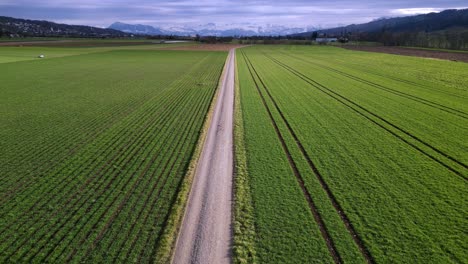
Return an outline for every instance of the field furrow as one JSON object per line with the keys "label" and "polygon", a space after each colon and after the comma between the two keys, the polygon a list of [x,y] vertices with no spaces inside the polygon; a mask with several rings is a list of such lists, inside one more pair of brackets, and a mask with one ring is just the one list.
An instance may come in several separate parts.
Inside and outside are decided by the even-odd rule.
{"label": "field furrow", "polygon": [[[316,88],[338,101],[349,107],[354,111],[361,115],[365,112],[365,117],[372,122],[416,149],[422,153],[440,164],[459,176],[466,180],[468,178],[461,171],[468,170],[468,165],[454,157],[446,153],[434,146],[424,141],[418,137],[404,129],[380,116],[357,103],[345,97],[320,83],[310,78],[285,64],[273,59],[277,63],[287,70],[291,72],[315,88]],[[395,129],[399,132],[407,136],[438,154],[442,157],[444,157],[455,163],[462,168],[460,171],[439,159],[433,155],[425,151],[424,150],[383,126],[381,122]],[[375,123],[374,119],[368,118],[369,115],[380,121]]]}
{"label": "field furrow", "polygon": [[303,177],[302,176],[294,161],[286,143],[271,112],[271,111],[266,102],[265,97],[262,93],[256,80],[257,79],[259,80],[262,86],[266,89],[261,79],[258,75],[254,68],[246,56],[242,53],[243,57],[247,64],[248,69],[259,95],[266,110],[270,118],[271,122],[280,141],[284,152],[286,155],[290,166],[297,180],[305,198],[308,203],[313,216],[316,222],[319,227],[322,236],[335,263],[341,263],[342,259],[337,251],[333,241],[315,204],[313,200],[311,195],[305,186]]}

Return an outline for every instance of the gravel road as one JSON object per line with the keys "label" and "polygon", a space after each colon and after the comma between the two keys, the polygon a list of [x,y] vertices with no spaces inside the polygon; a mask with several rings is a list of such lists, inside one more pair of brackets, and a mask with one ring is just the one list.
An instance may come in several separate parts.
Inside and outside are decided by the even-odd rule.
{"label": "gravel road", "polygon": [[219,264],[231,262],[232,232],[231,220],[233,196],[232,192],[233,172],[233,122],[235,63],[235,50],[231,49],[229,53],[222,77],[222,84],[220,88],[212,119],[196,171],[185,214],[177,242],[173,260],[173,264],[198,263],[208,264],[213,263]]}

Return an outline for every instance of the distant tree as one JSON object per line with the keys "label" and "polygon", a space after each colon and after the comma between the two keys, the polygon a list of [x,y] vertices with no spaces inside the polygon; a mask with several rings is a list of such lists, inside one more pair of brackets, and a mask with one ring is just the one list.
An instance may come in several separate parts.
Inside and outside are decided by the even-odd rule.
{"label": "distant tree", "polygon": [[342,43],[346,43],[350,40],[346,37],[341,36],[341,37],[338,38],[338,42]]}
{"label": "distant tree", "polygon": [[311,34],[313,35],[311,36],[314,41],[318,36],[318,33],[319,32],[315,31]]}

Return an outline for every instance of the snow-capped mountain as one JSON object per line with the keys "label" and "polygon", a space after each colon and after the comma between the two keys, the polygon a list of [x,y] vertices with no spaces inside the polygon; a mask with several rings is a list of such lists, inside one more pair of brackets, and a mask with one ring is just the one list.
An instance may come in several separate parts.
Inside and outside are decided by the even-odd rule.
{"label": "snow-capped mountain", "polygon": [[137,24],[135,25],[122,23],[120,22],[116,22],[111,25],[108,28],[122,31],[128,33],[137,34],[156,35],[160,34],[164,34],[160,29],[152,27],[152,26]]}
{"label": "snow-capped mountain", "polygon": [[165,35],[192,36],[197,34],[203,36],[247,36],[262,35],[267,36],[286,35],[305,32],[315,28],[310,26],[306,27],[291,27],[279,25],[273,25],[269,24],[262,26],[249,23],[233,24],[224,24],[220,25],[213,23],[194,25],[172,25],[156,27],[145,25],[135,25],[118,22],[114,22],[109,28],[119,30],[127,33],[151,35]]}

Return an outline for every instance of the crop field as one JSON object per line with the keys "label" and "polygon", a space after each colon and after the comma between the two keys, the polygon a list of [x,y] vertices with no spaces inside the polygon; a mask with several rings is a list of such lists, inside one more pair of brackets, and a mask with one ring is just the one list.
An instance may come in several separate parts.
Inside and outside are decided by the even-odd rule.
{"label": "crop field", "polygon": [[[102,48],[98,49],[19,47],[0,48],[0,135],[0,168],[0,263],[19,263],[38,262],[135,263],[154,262],[159,242],[173,203],[190,161],[218,83],[227,52],[160,51],[138,46],[133,48]],[[50,55],[43,59],[33,59],[39,51]]]}
{"label": "crop field", "polygon": [[245,170],[241,170],[243,179],[237,184],[248,184],[237,188],[251,197],[251,205],[240,204],[246,209],[237,214],[238,221],[247,223],[238,225],[235,252],[236,262],[253,259],[261,263],[465,263],[468,258],[467,214],[468,140],[468,64],[464,63],[352,51],[334,47],[318,46],[253,46],[237,50],[238,84],[238,104],[242,121],[240,125],[243,142],[235,142],[245,148]]}
{"label": "crop field", "polygon": [[[36,44],[32,44],[29,46],[18,46],[19,44],[12,46],[0,46],[0,63],[30,60],[39,60],[38,55],[44,55],[45,59],[69,56],[116,50],[154,50],[179,47],[184,46],[193,46],[194,44],[189,42],[187,43],[159,44],[149,44],[141,42],[130,42],[124,46],[119,46],[121,42],[116,42],[97,40],[99,41],[91,41],[85,42],[81,41],[59,42],[50,47],[42,43]],[[84,44],[87,46],[79,46]]]}

